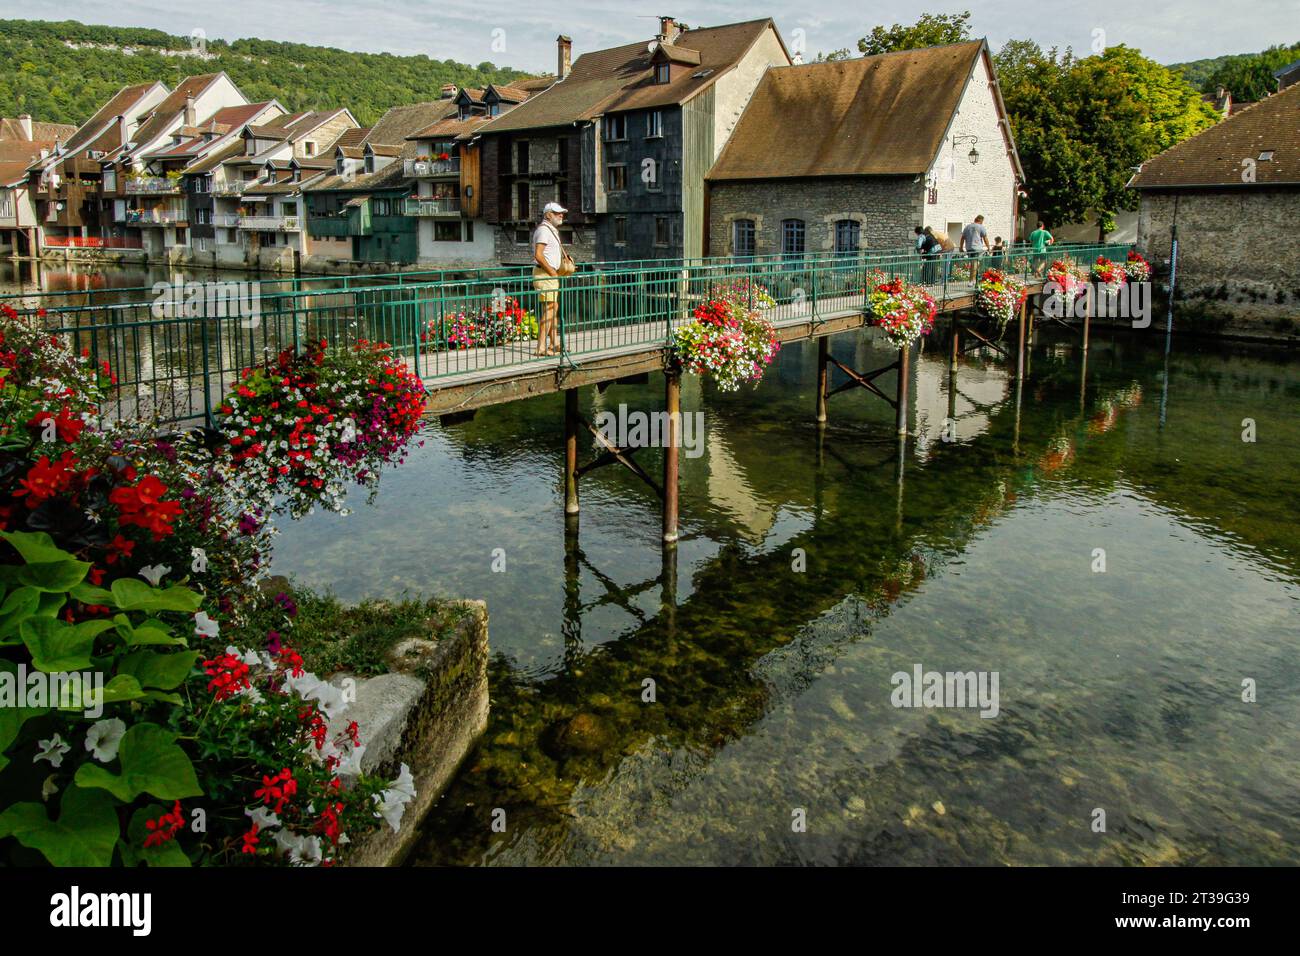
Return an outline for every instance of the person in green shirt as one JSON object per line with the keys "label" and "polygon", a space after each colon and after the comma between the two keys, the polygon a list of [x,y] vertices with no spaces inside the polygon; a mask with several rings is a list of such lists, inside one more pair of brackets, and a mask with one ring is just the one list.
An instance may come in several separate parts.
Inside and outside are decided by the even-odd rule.
{"label": "person in green shirt", "polygon": [[1041,275],[1047,263],[1047,246],[1054,244],[1054,237],[1047,229],[1045,223],[1040,220],[1037,225],[1037,229],[1030,234],[1029,239],[1034,254],[1035,264],[1035,274]]}

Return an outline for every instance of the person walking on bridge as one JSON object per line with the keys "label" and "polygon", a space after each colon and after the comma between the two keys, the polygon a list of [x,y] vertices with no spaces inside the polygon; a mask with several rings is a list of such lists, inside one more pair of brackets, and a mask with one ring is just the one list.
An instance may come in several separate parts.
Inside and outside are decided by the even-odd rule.
{"label": "person walking on bridge", "polygon": [[533,287],[541,305],[538,335],[538,357],[559,354],[559,343],[557,333],[558,297],[561,275],[573,272],[572,261],[564,250],[558,229],[567,210],[558,203],[550,202],[545,205],[542,219],[532,235],[534,251]]}

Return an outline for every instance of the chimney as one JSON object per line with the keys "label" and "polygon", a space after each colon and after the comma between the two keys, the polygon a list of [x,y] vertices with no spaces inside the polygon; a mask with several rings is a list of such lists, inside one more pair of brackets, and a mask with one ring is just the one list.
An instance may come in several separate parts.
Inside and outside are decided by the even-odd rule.
{"label": "chimney", "polygon": [[32,141],[34,137],[33,134],[33,124],[31,114],[22,114],[17,118],[23,134],[23,138],[28,141]]}
{"label": "chimney", "polygon": [[117,117],[117,122],[118,136],[117,134],[118,145],[125,145],[128,141],[128,131],[127,120],[124,114]]}
{"label": "chimney", "polygon": [[571,61],[572,41],[570,37],[560,34],[557,38],[557,80],[564,80],[570,71]]}
{"label": "chimney", "polygon": [[681,30],[674,18],[670,17],[660,16],[660,30],[658,38],[662,43],[672,44],[680,34]]}
{"label": "chimney", "polygon": [[441,86],[441,99],[450,99],[455,97],[458,88],[456,84],[448,83]]}
{"label": "chimney", "polygon": [[193,96],[187,96],[185,104],[184,123],[187,126],[194,126],[196,122],[195,100]]}

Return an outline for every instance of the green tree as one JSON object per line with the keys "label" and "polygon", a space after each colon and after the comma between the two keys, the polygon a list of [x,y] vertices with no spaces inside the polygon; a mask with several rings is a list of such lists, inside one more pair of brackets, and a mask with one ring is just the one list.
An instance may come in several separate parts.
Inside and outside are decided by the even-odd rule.
{"label": "green tree", "polygon": [[1054,223],[1081,221],[1092,213],[1102,232],[1112,228],[1116,211],[1135,208],[1138,197],[1125,187],[1136,165],[1213,124],[1218,117],[1179,73],[1142,56],[1139,51],[1124,46],[1110,47],[1102,54],[1077,60],[1068,49],[1061,55],[1054,48],[1046,53],[1030,41],[1010,41],[994,58],[1025,174],[1030,206]]}
{"label": "green tree", "polygon": [[1234,100],[1241,102],[1256,101],[1276,91],[1277,86],[1273,72],[1300,59],[1300,42],[1289,46],[1275,45],[1260,53],[1244,57],[1233,58],[1222,63],[1210,73],[1201,86],[1201,92],[1209,94],[1221,86],[1232,93]]}
{"label": "green tree", "polygon": [[857,45],[862,55],[872,55],[901,50],[916,49],[930,46],[961,42],[970,39],[970,11],[964,11],[958,14],[923,14],[915,24],[906,26],[897,23],[888,28],[878,25],[873,27],[869,35],[858,40]]}

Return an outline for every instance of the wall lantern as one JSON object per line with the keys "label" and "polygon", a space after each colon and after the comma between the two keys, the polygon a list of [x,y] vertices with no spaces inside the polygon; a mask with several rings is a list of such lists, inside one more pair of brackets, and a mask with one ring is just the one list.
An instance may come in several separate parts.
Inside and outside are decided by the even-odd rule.
{"label": "wall lantern", "polygon": [[967,157],[971,165],[977,164],[979,159],[979,153],[976,147],[978,141],[978,137],[974,135],[962,135],[958,136],[954,136],[952,142],[954,150],[959,143],[970,142],[972,145]]}

